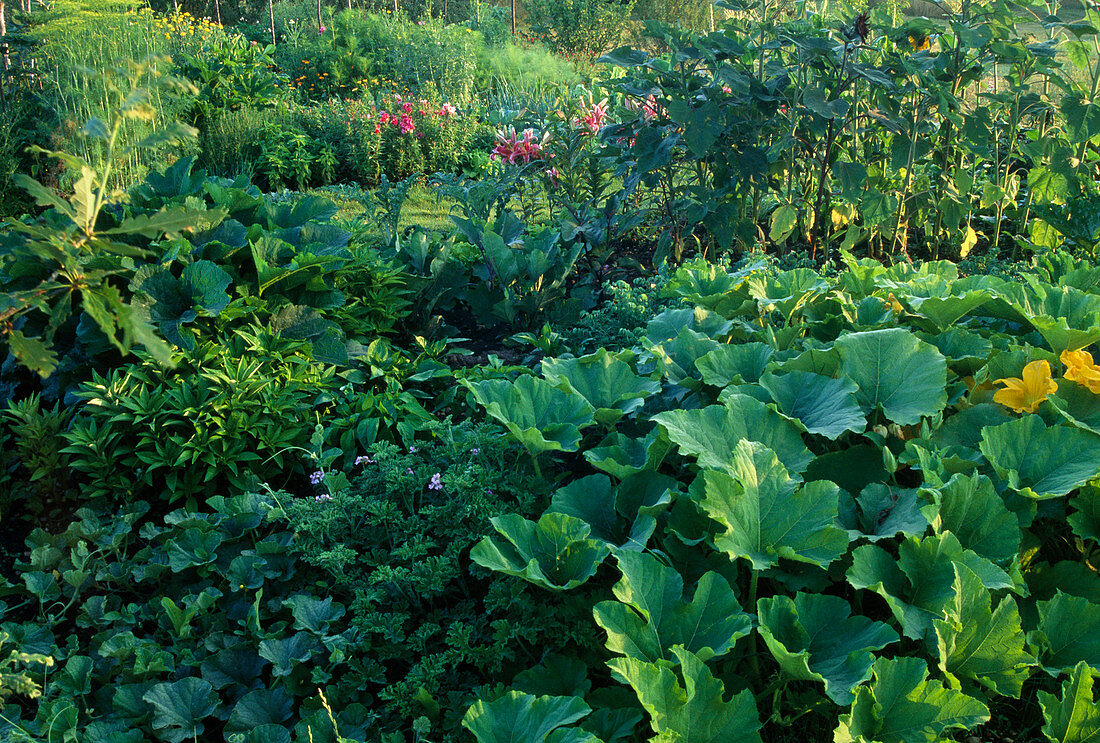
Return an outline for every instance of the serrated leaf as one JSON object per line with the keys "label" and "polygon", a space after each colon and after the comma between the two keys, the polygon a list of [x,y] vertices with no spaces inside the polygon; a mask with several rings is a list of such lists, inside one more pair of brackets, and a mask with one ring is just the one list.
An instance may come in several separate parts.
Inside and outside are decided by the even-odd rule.
{"label": "serrated leaf", "polygon": [[997,473],[1011,487],[1027,497],[1041,499],[1060,497],[1083,485],[1100,474],[1100,436],[1084,430],[1060,425],[1048,427],[1038,415],[1026,415],[1017,420],[995,426],[982,428],[981,451]]}
{"label": "serrated leaf", "polygon": [[1070,505],[1076,510],[1067,517],[1067,521],[1076,535],[1083,540],[1091,540],[1100,544],[1100,488],[1090,486],[1081,490],[1079,494],[1070,500]]}
{"label": "serrated leaf", "polygon": [[726,579],[714,572],[707,572],[698,580],[692,599],[685,598],[683,579],[675,569],[662,564],[653,555],[618,550],[615,554],[622,577],[612,589],[618,601],[602,601],[593,608],[596,621],[608,634],[607,646],[611,651],[644,661],[672,660],[672,646],[682,646],[703,660],[728,653],[739,638],[749,634],[753,623],[743,611]]}
{"label": "serrated leaf", "polygon": [[587,581],[610,552],[605,542],[589,539],[590,527],[579,519],[560,513],[546,513],[535,523],[515,514],[507,514],[490,519],[493,526],[503,539],[485,536],[472,550],[471,557],[476,563],[489,569],[520,577],[554,591],[571,589]]}
{"label": "serrated leaf", "polygon": [[1030,638],[1039,651],[1040,663],[1046,671],[1055,675],[1067,672],[1082,662],[1100,670],[1100,606],[1085,598],[1058,591],[1050,601],[1042,601],[1038,604],[1040,620],[1038,628]]}
{"label": "serrated leaf", "polygon": [[733,696],[728,702],[723,699],[724,685],[699,658],[678,646],[673,648],[683,679],[682,686],[671,662],[649,663],[633,658],[613,658],[607,665],[634,689],[642,706],[649,714],[652,728],[656,735],[651,738],[651,743],[674,743],[681,740],[696,743],[759,743],[759,720],[752,692],[747,689]]}
{"label": "serrated leaf", "polygon": [[947,730],[972,728],[989,720],[989,710],[983,703],[959,691],[945,688],[941,682],[928,680],[928,668],[920,658],[904,657],[892,660],[881,658],[874,663],[872,684],[858,688],[850,713],[842,716],[834,737],[834,743],[936,743]]}
{"label": "serrated leaf", "polygon": [[461,724],[471,732],[479,743],[517,743],[521,742],[541,743],[555,730],[585,717],[592,709],[580,699],[575,697],[535,696],[514,691],[510,691],[494,702],[477,701],[468,709]]}
{"label": "serrated leaf", "polygon": [[858,387],[857,398],[866,413],[880,408],[888,420],[903,425],[918,424],[922,417],[934,415],[946,407],[946,359],[933,347],[901,327],[841,335],[834,344],[840,357],[840,377],[852,380]]}
{"label": "serrated leaf", "polygon": [[1093,687],[1095,671],[1083,662],[1075,667],[1070,677],[1062,685],[1062,698],[1058,699],[1055,695],[1042,691],[1037,692],[1046,723],[1041,730],[1054,743],[1097,743],[1100,739],[1100,699],[1094,699]]}
{"label": "serrated leaf", "polygon": [[859,433],[865,429],[867,421],[856,399],[857,386],[848,379],[834,379],[808,372],[794,371],[777,376],[766,372],[760,378],[760,384],[772,397],[785,415],[797,419],[809,433],[819,434],[833,441],[847,431]]}
{"label": "serrated leaf", "polygon": [[935,620],[939,666],[949,680],[967,679],[1000,695],[1017,698],[1035,660],[1025,649],[1025,639],[1017,606],[1012,597],[1006,595],[995,608],[991,608],[992,597],[978,576],[966,566],[955,564],[954,597],[945,607],[945,618]]}
{"label": "serrated leaf", "polygon": [[700,504],[707,514],[726,529],[713,539],[716,547],[732,556],[749,559],[757,570],[775,566],[780,557],[814,564],[824,567],[845,553],[848,545],[848,536],[833,524],[837,514],[839,489],[832,482],[818,481],[803,485],[791,477],[774,452],[759,443],[742,440],[736,446],[729,471],[704,470],[705,494]]}
{"label": "serrated leaf", "polygon": [[897,633],[885,624],[860,616],[852,616],[851,608],[845,599],[834,596],[798,592],[793,599],[783,596],[760,599],[758,603],[759,630],[769,649],[786,675],[795,679],[824,682],[826,695],[839,706],[846,706],[852,703],[854,688],[870,677],[874,657],[873,652],[899,640]]}
{"label": "serrated leaf", "polygon": [[702,467],[727,468],[732,465],[736,448],[742,440],[757,442],[771,449],[787,469],[793,472],[803,472],[813,457],[803,442],[799,431],[795,425],[759,401],[743,395],[734,395],[723,405],[713,405],[702,409],[668,411],[654,416],[653,420],[663,427],[669,437],[685,456],[695,456]]}
{"label": "serrated leaf", "polygon": [[57,367],[58,359],[56,352],[37,338],[28,338],[20,330],[11,330],[3,337],[12,353],[20,363],[43,378],[49,377]]}

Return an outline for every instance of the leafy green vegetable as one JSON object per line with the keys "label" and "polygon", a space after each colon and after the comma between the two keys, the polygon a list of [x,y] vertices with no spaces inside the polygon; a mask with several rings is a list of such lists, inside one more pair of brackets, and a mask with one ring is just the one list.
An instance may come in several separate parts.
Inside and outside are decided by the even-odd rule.
{"label": "leafy green vegetable", "polygon": [[858,385],[857,399],[865,412],[869,413],[880,409],[887,419],[902,425],[918,424],[922,417],[936,415],[947,404],[946,385],[946,361],[936,348],[922,341],[904,328],[889,329],[844,334],[834,343],[840,358],[840,375]]}
{"label": "leafy green vegetable", "polygon": [[501,422],[516,439],[533,455],[546,451],[576,451],[581,439],[580,430],[593,423],[595,410],[581,395],[563,390],[542,379],[530,376],[522,376],[514,382],[503,380],[486,380],[475,384],[463,380],[464,384],[491,416]]}
{"label": "leafy green vegetable", "polygon": [[878,659],[873,666],[874,681],[868,686],[862,686],[857,689],[850,713],[841,716],[834,740],[838,743],[860,743],[865,740],[883,743],[935,743],[945,731],[953,729],[969,729],[990,719],[989,710],[982,702],[959,691],[946,688],[938,681],[928,680],[928,668],[920,658],[905,657],[896,659]]}
{"label": "leafy green vegetable", "polygon": [[187,678],[171,683],[159,683],[144,695],[143,699],[154,707],[154,729],[161,738],[172,743],[180,743],[187,739],[201,735],[205,729],[203,721],[214,713],[219,704],[218,698],[209,682],[196,678]]}
{"label": "leafy green vegetable", "polygon": [[542,361],[543,375],[554,386],[564,384],[584,398],[595,410],[595,420],[605,426],[613,425],[619,418],[636,410],[642,406],[646,398],[659,391],[661,385],[650,379],[638,376],[626,362],[601,348],[597,353],[574,359],[551,359]]}
{"label": "leafy green vegetable", "polygon": [[798,420],[809,433],[821,435],[834,441],[847,431],[858,433],[866,428],[866,417],[861,410],[856,398],[857,385],[848,379],[833,379],[814,373],[799,371],[794,371],[778,376],[767,372],[760,377],[760,384],[778,404],[782,413]]}
{"label": "leafy green vegetable", "polygon": [[1100,475],[1100,436],[1083,430],[1059,425],[1048,427],[1038,415],[1027,415],[1017,420],[997,426],[988,426],[982,430],[981,451],[997,473],[1011,487],[1027,497],[1041,499],[1060,497]]}
{"label": "leafy green vegetable", "polygon": [[726,529],[714,538],[715,546],[733,556],[749,559],[756,570],[777,565],[780,557],[825,566],[847,552],[848,536],[833,524],[837,513],[839,489],[831,482],[817,481],[802,485],[789,474],[773,451],[758,443],[742,440],[736,445],[729,471],[704,470],[705,494],[700,504],[707,514]]}
{"label": "leafy green vegetable", "polygon": [[1062,698],[1058,699],[1055,695],[1042,691],[1038,693],[1040,703],[1046,722],[1042,729],[1049,739],[1058,743],[1090,743],[1100,739],[1100,700],[1094,699],[1093,688],[1093,676],[1095,671],[1082,661],[1073,670],[1069,678],[1062,683]]}
{"label": "leafy green vegetable", "polygon": [[1095,604],[1085,598],[1058,591],[1050,601],[1038,602],[1039,628],[1028,636],[1031,641],[1038,649],[1040,663],[1049,673],[1058,674],[1069,672],[1083,661],[1094,668],[1100,668],[1100,612]]}
{"label": "leafy green vegetable", "polygon": [[573,697],[535,696],[514,691],[509,691],[499,699],[488,703],[480,699],[468,710],[461,723],[476,737],[478,743],[515,743],[519,741],[529,741],[536,743],[553,740],[562,743],[566,741],[584,742],[585,738],[549,737],[553,732],[586,716],[592,710],[583,700]]}
{"label": "leafy green vegetable", "polygon": [[879,650],[898,640],[900,636],[885,624],[859,616],[852,616],[849,603],[840,597],[798,592],[794,597],[776,596],[758,600],[759,627],[761,635],[785,674],[795,679],[824,682],[826,695],[838,705],[847,706],[853,702],[853,689],[870,677],[874,656],[872,651]]}
{"label": "leafy green vegetable", "polygon": [[1035,659],[1025,650],[1025,639],[1016,603],[1010,596],[1005,596],[995,608],[991,608],[991,596],[979,577],[967,566],[955,565],[954,598],[944,607],[945,618],[934,621],[939,657],[939,666],[949,680],[957,682],[961,677],[1006,696],[1018,697]]}
{"label": "leafy green vegetable", "polygon": [[632,658],[652,663],[662,659],[670,660],[673,647],[678,646],[704,661],[728,653],[739,638],[748,635],[751,630],[751,619],[743,611],[726,579],[714,572],[707,572],[699,579],[691,601],[684,598],[684,580],[675,569],[663,565],[652,555],[618,550],[615,554],[622,576],[613,589],[617,600],[597,603],[594,608],[595,621],[608,632],[608,649]]}
{"label": "leafy green vegetable", "polygon": [[487,536],[473,548],[471,558],[483,567],[519,577],[551,590],[568,590],[582,584],[594,575],[596,570],[610,552],[605,542],[588,539],[592,529],[581,520],[561,513],[546,513],[535,523],[515,514],[508,514],[491,519],[492,525],[504,540]]}
{"label": "leafy green vegetable", "polygon": [[695,743],[759,743],[759,721],[752,692],[745,690],[735,695],[727,702],[723,698],[725,688],[701,659],[678,645],[671,650],[678,661],[683,684],[679,680],[670,661],[650,663],[634,658],[615,658],[608,662],[613,672],[633,687],[639,701],[649,714],[655,735],[652,739],[655,743],[670,743],[687,739]]}

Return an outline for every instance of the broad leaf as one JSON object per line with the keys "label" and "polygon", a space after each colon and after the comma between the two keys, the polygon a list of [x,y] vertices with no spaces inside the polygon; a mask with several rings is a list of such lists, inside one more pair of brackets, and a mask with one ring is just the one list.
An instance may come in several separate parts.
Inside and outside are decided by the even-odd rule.
{"label": "broad leaf", "polygon": [[959,691],[945,688],[941,682],[928,680],[928,670],[924,661],[913,656],[894,659],[878,659],[873,666],[874,681],[871,685],[858,688],[850,713],[842,716],[834,737],[835,743],[936,743],[947,730],[972,728],[989,720],[989,710],[983,703]]}
{"label": "broad leaf", "polygon": [[946,384],[946,359],[933,347],[901,327],[841,335],[834,344],[840,357],[840,376],[852,380],[858,387],[857,397],[864,411],[882,410],[887,419],[902,425],[918,424],[922,417],[934,415],[944,409],[947,401]]}
{"label": "broad leaf", "polygon": [[683,679],[682,685],[671,662],[648,663],[634,658],[615,658],[607,662],[614,674],[623,679],[634,689],[640,703],[650,715],[651,726],[656,735],[650,739],[651,743],[676,743],[684,740],[693,743],[760,743],[759,720],[752,692],[747,689],[733,696],[728,702],[723,699],[724,685],[698,657],[678,646],[673,648]]}
{"label": "broad leaf", "polygon": [[824,567],[845,553],[848,545],[848,536],[833,524],[837,514],[839,489],[832,482],[818,481],[803,485],[791,477],[773,451],[758,443],[742,440],[736,446],[729,471],[707,470],[703,473],[705,480],[705,494],[700,504],[706,513],[726,529],[714,539],[715,546],[733,556],[750,559],[755,570],[775,566],[781,557],[814,564]]}
{"label": "broad leaf", "polygon": [[951,532],[963,547],[1000,564],[1009,563],[1016,555],[1020,546],[1021,532],[1017,518],[1006,507],[1003,498],[997,494],[990,479],[980,475],[956,474],[941,488],[921,491],[933,499],[934,505],[924,506],[924,514],[930,518],[935,533]]}
{"label": "broad leaf", "polygon": [[719,387],[725,387],[734,383],[738,384],[758,381],[774,354],[774,350],[766,344],[758,342],[735,344],[724,344],[711,351],[696,361],[696,366],[701,373],[705,383]]}
{"label": "broad leaf", "polygon": [[553,731],[581,719],[592,710],[582,699],[574,697],[535,696],[514,691],[510,691],[494,702],[477,701],[468,709],[461,724],[471,732],[479,743],[543,743]]}
{"label": "broad leaf", "polygon": [[636,375],[628,364],[601,348],[597,353],[579,358],[567,359],[549,359],[542,362],[543,376],[555,386],[566,385],[586,400],[595,410],[595,420],[604,425],[611,425],[624,415],[628,415],[642,406],[646,398],[660,390],[660,384],[654,380]]}
{"label": "broad leaf", "polygon": [[154,707],[153,727],[159,737],[171,743],[176,743],[202,735],[205,729],[203,721],[213,714],[218,705],[218,699],[211,684],[203,679],[190,677],[171,683],[159,683],[144,695],[143,699]]}
{"label": "broad leaf", "polygon": [[470,390],[489,415],[501,422],[516,439],[533,455],[546,451],[577,451],[581,437],[580,430],[594,423],[594,408],[579,394],[562,390],[542,379],[529,376],[522,376],[513,383],[506,380],[487,380],[474,384],[463,380],[463,384]]}
{"label": "broad leaf", "polygon": [[951,533],[918,539],[910,537],[899,545],[897,558],[877,545],[867,545],[857,548],[852,555],[853,563],[846,574],[849,582],[854,588],[872,590],[884,598],[907,637],[918,639],[931,632],[934,620],[940,618],[955,594],[955,564],[968,567],[980,576],[984,587],[995,590],[1015,587],[1012,580],[1004,571],[975,553],[964,549]]}
{"label": "broad leaf", "polygon": [[243,694],[234,706],[226,725],[225,732],[244,732],[267,725],[280,726],[293,717],[294,699],[282,688],[254,690]]}
{"label": "broad leaf", "polygon": [[810,372],[795,371],[778,376],[766,372],[760,379],[760,383],[777,403],[784,414],[798,420],[809,433],[819,434],[833,441],[847,431],[859,433],[865,429],[867,422],[855,396],[857,389],[855,383],[846,379],[834,379]]}
{"label": "broad leaf", "polygon": [[672,659],[672,646],[682,646],[703,660],[728,653],[738,639],[751,631],[751,620],[743,611],[726,579],[714,572],[707,572],[698,580],[692,599],[685,599],[683,579],[675,569],[664,565],[651,555],[636,552],[618,551],[616,557],[622,576],[613,589],[617,601],[604,601],[595,605],[594,612],[596,621],[608,634],[607,646],[611,651],[649,662]]}
{"label": "broad leaf", "polygon": [[994,691],[998,695],[1018,697],[1035,659],[1025,649],[1025,639],[1017,606],[1012,597],[1006,596],[992,609],[991,595],[974,572],[962,565],[955,565],[954,596],[945,608],[945,618],[934,620],[940,668],[948,679],[957,683],[962,678]]}
{"label": "broad leaf", "polygon": [[656,471],[672,447],[671,443],[658,426],[654,426],[646,436],[630,436],[616,432],[610,434],[596,447],[584,451],[584,457],[596,468],[603,471],[620,480],[644,471]]}
{"label": "broad leaf", "polygon": [[846,493],[840,494],[839,509],[839,522],[847,531],[850,538],[854,540],[862,537],[872,541],[893,537],[899,533],[908,536],[919,536],[927,530],[929,522],[920,509],[916,490],[890,486],[880,483],[869,484],[854,498]]}
{"label": "broad leaf", "polygon": [[665,429],[669,437],[685,456],[695,456],[702,467],[724,469],[732,466],[737,445],[744,440],[758,442],[771,449],[789,471],[801,473],[814,458],[803,442],[799,431],[795,425],[757,400],[746,396],[737,395],[730,398],[725,405],[714,405],[694,410],[675,410],[657,414],[652,418]]}
{"label": "broad leaf", "polygon": [[1081,539],[1100,543],[1100,488],[1091,486],[1083,489],[1078,495],[1070,500],[1070,505],[1076,510],[1067,517],[1067,521],[1071,526],[1074,533]]}
{"label": "broad leaf", "polygon": [[1083,662],[1075,667],[1070,677],[1062,684],[1062,698],[1058,699],[1055,695],[1043,691],[1037,692],[1046,723],[1041,730],[1054,743],[1097,743],[1100,739],[1100,699],[1094,698],[1093,685],[1095,671]]}
{"label": "broad leaf", "polygon": [[783,596],[760,599],[758,603],[759,630],[769,649],[786,675],[794,679],[824,682],[826,695],[839,706],[848,706],[852,701],[854,688],[870,677],[874,657],[872,651],[879,650],[900,639],[897,633],[885,624],[851,614],[851,607],[845,599],[834,596],[799,592],[793,599]]}
{"label": "broad leaf", "polygon": [[1050,601],[1042,601],[1038,604],[1040,620],[1038,629],[1030,635],[1031,642],[1038,648],[1041,666],[1050,673],[1057,674],[1068,672],[1081,662],[1087,663],[1094,668],[1100,669],[1100,606],[1085,598],[1058,591]]}
{"label": "broad leaf", "polygon": [[489,569],[520,577],[551,590],[568,590],[582,584],[594,575],[598,567],[610,552],[605,542],[589,539],[590,527],[579,519],[560,513],[546,513],[535,523],[517,514],[507,514],[491,519],[492,525],[503,538],[485,537],[472,550],[471,557],[476,563]]}
{"label": "broad leaf", "polygon": [[1028,497],[1042,499],[1064,496],[1100,474],[1100,436],[1080,429],[1059,425],[1048,427],[1038,415],[1027,415],[1017,420],[997,426],[990,426],[982,429],[981,451],[997,473],[1009,486]]}

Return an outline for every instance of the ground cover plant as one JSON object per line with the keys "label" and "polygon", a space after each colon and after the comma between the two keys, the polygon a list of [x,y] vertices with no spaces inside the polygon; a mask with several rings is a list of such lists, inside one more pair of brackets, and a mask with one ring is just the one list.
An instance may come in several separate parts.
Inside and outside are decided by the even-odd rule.
{"label": "ground cover plant", "polygon": [[[945,6],[928,18],[894,5],[636,3],[516,4],[379,5],[217,2],[210,7],[20,6],[0,44],[0,106],[37,125],[0,138],[0,175],[12,173],[14,215],[0,225],[0,740],[430,743],[834,740],[838,743],[1089,741],[1100,735],[1100,572],[1100,269],[1094,264],[1100,11],[1003,0]],[[101,49],[87,78],[76,67],[77,49]],[[627,15],[686,22],[627,26]]]}

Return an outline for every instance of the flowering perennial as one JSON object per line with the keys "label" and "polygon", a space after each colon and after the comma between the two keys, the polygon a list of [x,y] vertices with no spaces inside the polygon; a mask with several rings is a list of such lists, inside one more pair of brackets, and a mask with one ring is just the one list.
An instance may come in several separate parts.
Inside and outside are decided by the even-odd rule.
{"label": "flowering perennial", "polygon": [[510,164],[525,164],[544,156],[543,146],[548,138],[547,133],[540,139],[532,128],[525,129],[522,134],[518,134],[513,126],[509,126],[507,130],[501,130],[496,133],[497,143],[490,156],[493,159],[499,159]]}

